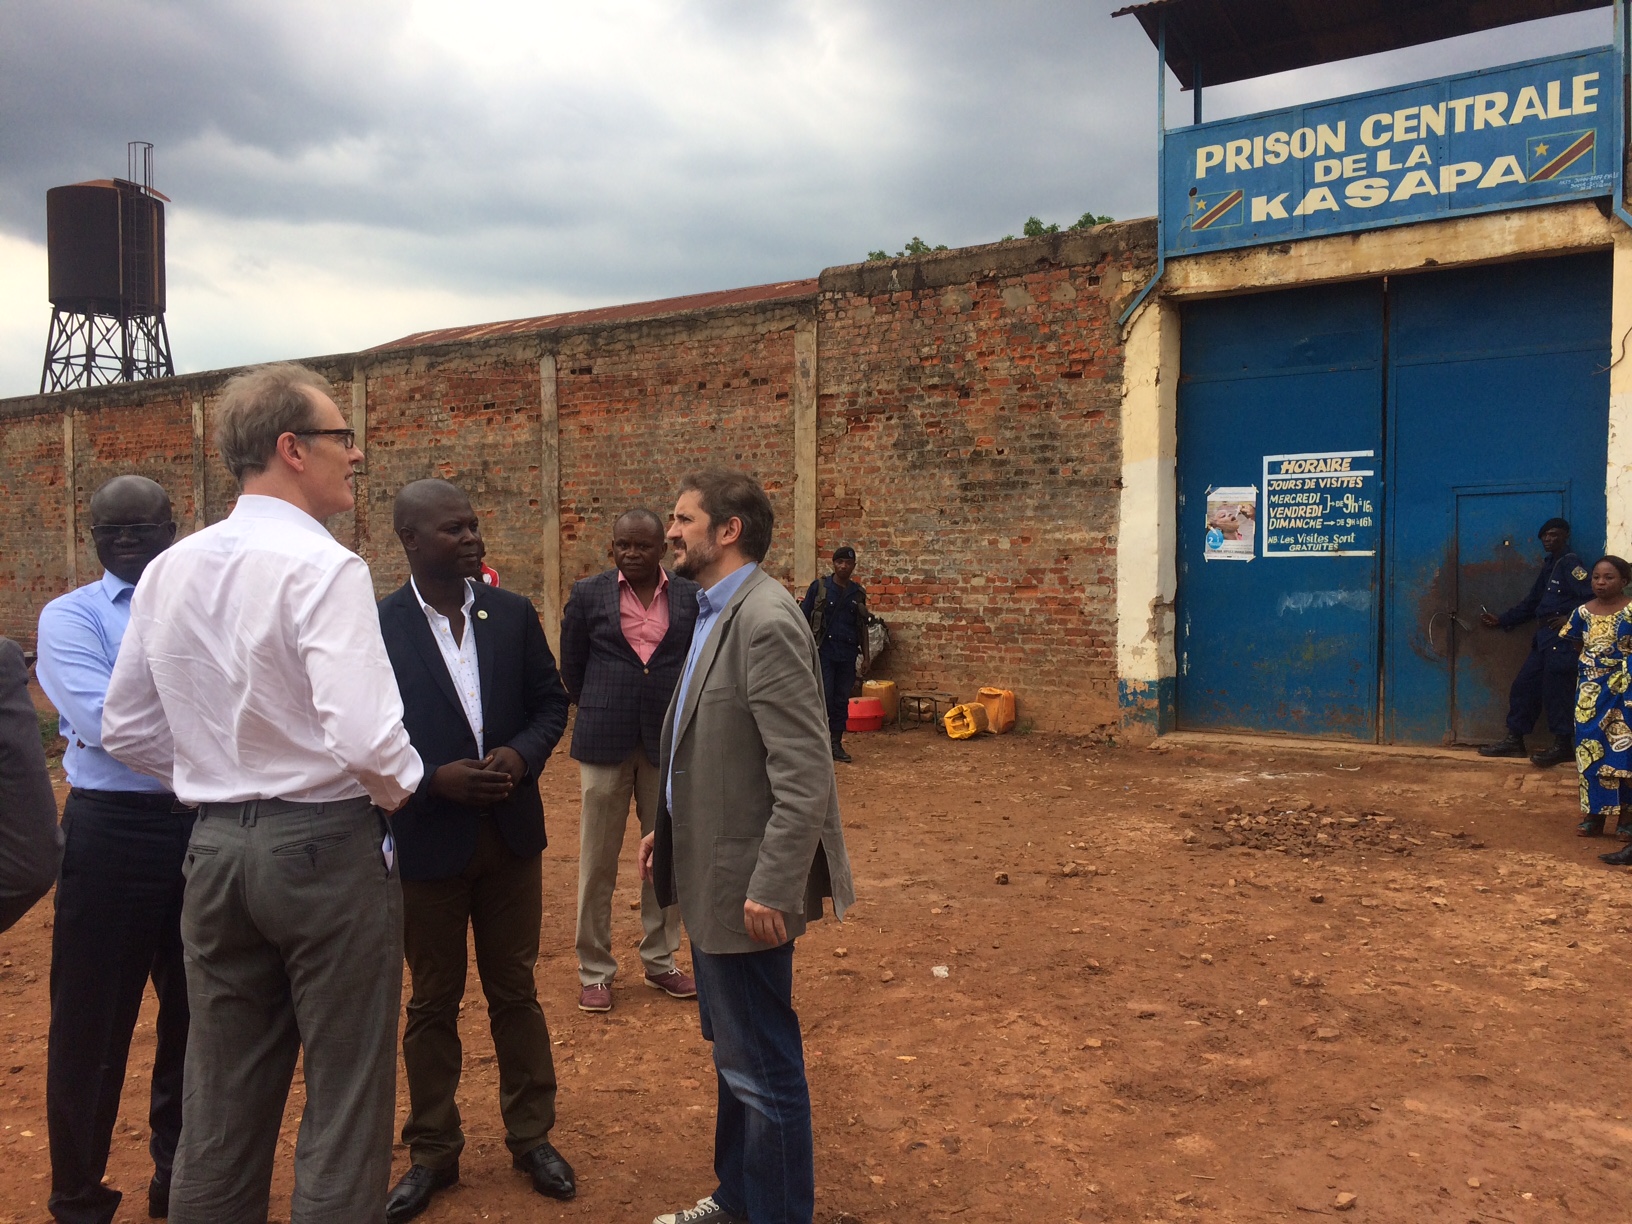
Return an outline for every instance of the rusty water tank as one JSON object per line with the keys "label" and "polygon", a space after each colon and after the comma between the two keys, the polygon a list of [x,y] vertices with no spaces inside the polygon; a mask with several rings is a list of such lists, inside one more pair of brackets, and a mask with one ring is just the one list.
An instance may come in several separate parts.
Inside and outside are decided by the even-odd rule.
{"label": "rusty water tank", "polygon": [[83,313],[136,317],[163,314],[166,305],[164,196],[130,180],[110,179],[53,188],[47,191],[47,236],[50,300],[56,308]]}

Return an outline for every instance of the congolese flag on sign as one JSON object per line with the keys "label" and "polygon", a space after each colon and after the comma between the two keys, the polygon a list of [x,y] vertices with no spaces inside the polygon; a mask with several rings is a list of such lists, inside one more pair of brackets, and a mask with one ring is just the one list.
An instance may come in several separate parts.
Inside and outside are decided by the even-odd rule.
{"label": "congolese flag on sign", "polygon": [[1197,230],[1226,227],[1242,224],[1244,192],[1238,189],[1219,195],[1198,196],[1192,201],[1191,220],[1191,230]]}
{"label": "congolese flag on sign", "polygon": [[1595,131],[1590,129],[1531,138],[1528,142],[1529,182],[1535,182],[1594,173],[1595,165]]}

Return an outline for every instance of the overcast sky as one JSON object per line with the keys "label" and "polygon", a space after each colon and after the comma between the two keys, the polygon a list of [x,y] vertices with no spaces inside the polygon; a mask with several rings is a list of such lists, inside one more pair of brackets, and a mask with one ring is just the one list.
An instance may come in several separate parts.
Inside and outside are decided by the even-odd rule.
{"label": "overcast sky", "polygon": [[[169,329],[178,372],[359,349],[420,330],[805,277],[917,236],[957,246],[1018,234],[1028,214],[1067,224],[1088,209],[1126,219],[1154,212],[1154,51],[1132,18],[1110,19],[1111,0],[281,0],[0,0],[0,397],[37,391],[50,309],[46,296],[45,191],[54,185],[124,174],[126,140],[154,141],[158,188],[168,195]],[[1207,92],[1209,119],[1608,42],[1608,9]],[[1172,86],[1172,121],[1188,119],[1190,98]]]}

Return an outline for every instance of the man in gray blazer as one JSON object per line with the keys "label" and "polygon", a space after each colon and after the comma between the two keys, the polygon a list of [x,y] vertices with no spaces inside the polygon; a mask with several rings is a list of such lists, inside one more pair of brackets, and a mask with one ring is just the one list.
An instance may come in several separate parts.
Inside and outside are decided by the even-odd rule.
{"label": "man in gray blazer", "polygon": [[50,889],[56,878],[63,840],[57,823],[57,810],[41,741],[39,720],[28,691],[27,668],[22,650],[11,640],[0,637],[0,933],[10,928]]}
{"label": "man in gray blazer", "polygon": [[712,1042],[718,1080],[715,1162],[719,1188],[692,1207],[659,1216],[654,1224],[809,1224],[814,1210],[813,1137],[801,1034],[791,1001],[793,942],[822,911],[822,898],[832,896],[836,918],[855,899],[839,814],[817,649],[800,609],[782,585],[759,568],[772,539],[773,511],[762,486],[746,474],[710,469],[684,478],[668,534],[678,574],[699,582],[697,623],[689,654],[664,725],[660,767],[664,782],[655,828],[640,844],[640,867],[663,905],[678,903],[692,946],[703,1036]]}

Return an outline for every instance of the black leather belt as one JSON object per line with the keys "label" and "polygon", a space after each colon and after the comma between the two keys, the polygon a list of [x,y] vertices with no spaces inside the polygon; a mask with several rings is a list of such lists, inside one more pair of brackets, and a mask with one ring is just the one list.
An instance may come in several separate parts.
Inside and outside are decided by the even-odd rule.
{"label": "black leather belt", "polygon": [[191,814],[194,809],[180,803],[174,794],[166,792],[155,793],[149,792],[114,791],[75,787],[71,789],[70,794],[106,804],[141,810],[168,811],[180,814]]}

